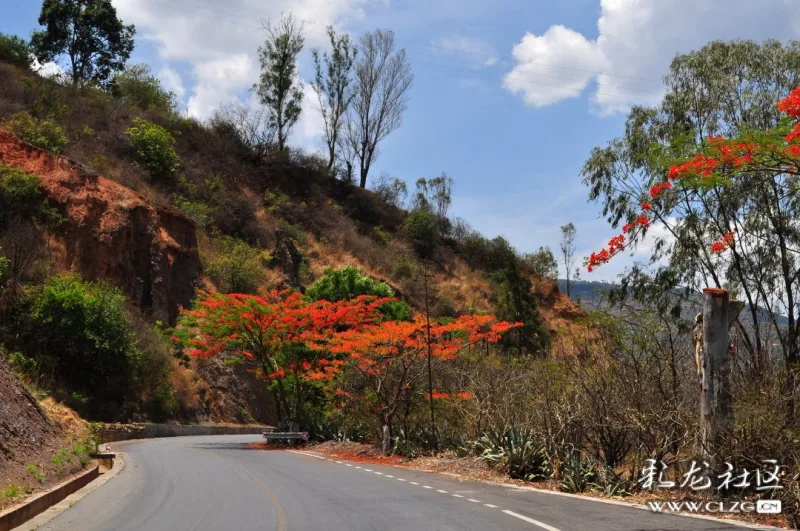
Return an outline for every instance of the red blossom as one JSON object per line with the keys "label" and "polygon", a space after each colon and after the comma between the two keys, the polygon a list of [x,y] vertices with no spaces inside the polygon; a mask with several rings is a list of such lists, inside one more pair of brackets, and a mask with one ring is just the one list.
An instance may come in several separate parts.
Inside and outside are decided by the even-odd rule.
{"label": "red blossom", "polygon": [[650,195],[653,199],[657,199],[661,196],[663,192],[672,188],[672,183],[665,181],[665,182],[657,184],[651,187],[650,191]]}

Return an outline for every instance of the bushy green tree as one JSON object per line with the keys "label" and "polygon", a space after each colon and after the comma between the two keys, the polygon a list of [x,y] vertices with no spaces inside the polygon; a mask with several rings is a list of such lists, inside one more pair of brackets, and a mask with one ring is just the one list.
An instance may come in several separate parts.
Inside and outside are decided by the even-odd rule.
{"label": "bushy green tree", "polygon": [[533,253],[526,253],[522,258],[525,263],[531,270],[533,274],[543,278],[556,279],[558,274],[558,264],[549,246],[539,247],[539,250]]}
{"label": "bushy green tree", "polygon": [[28,67],[32,64],[33,51],[30,45],[24,40],[18,36],[5,34],[0,32],[0,61],[6,61],[19,66]]}
{"label": "bushy green tree", "polygon": [[161,180],[172,178],[179,167],[180,160],[174,148],[175,140],[171,134],[165,128],[141,118],[134,118],[132,127],[124,133],[128,136],[136,154],[136,163],[148,171],[152,179]]}
{"label": "bushy green tree", "polygon": [[[665,79],[667,91],[661,103],[653,108],[632,108],[623,135],[593,150],[582,171],[590,199],[600,204],[609,223],[614,227],[633,222],[645,208],[651,209],[649,225],[626,233],[629,246],[636,246],[653,226],[658,226],[658,235],[650,247],[650,268],[633,267],[621,278],[618,296],[633,295],[641,301],[662,301],[662,293],[682,293],[689,298],[705,287],[728,288],[748,304],[743,314],[752,323],[771,322],[771,326],[737,326],[741,358],[758,370],[770,366],[778,348],[789,366],[800,367],[800,322],[797,310],[799,295],[797,250],[800,245],[796,176],[784,171],[748,173],[734,166],[728,175],[718,172],[691,189],[683,186],[665,192],[661,185],[666,181],[671,187],[670,166],[673,161],[705,152],[718,137],[742,137],[744,143],[763,142],[765,133],[787,122],[776,104],[800,83],[800,41],[784,43],[772,40],[761,43],[750,41],[715,41],[696,51],[676,56]],[[723,257],[712,250],[712,243],[729,231],[735,231],[738,245]],[[676,304],[674,299],[658,310],[667,313]],[[790,380],[796,372],[796,368],[786,371]],[[781,322],[788,317],[787,328]]]}
{"label": "bushy green tree", "polygon": [[118,289],[102,282],[85,282],[75,275],[65,274],[50,278],[43,287],[31,295],[30,314],[35,330],[34,334],[41,365],[54,374],[71,390],[85,397],[90,411],[96,412],[102,409],[100,402],[120,405],[141,363],[141,356],[134,333],[129,329],[129,317],[124,294]]}
{"label": "bushy green tree", "polygon": [[104,84],[115,71],[121,70],[133,50],[135,29],[133,25],[124,25],[117,16],[117,12],[110,0],[44,0],[38,22],[46,29],[34,32],[31,41],[36,56],[41,63],[56,61],[65,56],[69,59],[69,75],[74,86],[88,82]]}
{"label": "bushy green tree", "polygon": [[403,231],[411,243],[413,248],[417,255],[423,258],[428,258],[432,257],[438,238],[438,226],[436,217],[429,210],[416,209],[410,212],[403,225]]}
{"label": "bushy green tree", "polygon": [[[306,295],[314,301],[325,300],[333,302],[352,299],[362,295],[372,295],[384,298],[390,298],[395,296],[394,290],[386,283],[372,278],[362,273],[353,265],[340,269],[325,268],[323,276],[319,279],[306,290]],[[384,304],[379,310],[390,320],[408,320],[411,316],[410,309],[407,304],[401,301]]]}
{"label": "bushy green tree", "polygon": [[158,78],[152,74],[150,66],[146,64],[137,64],[128,67],[122,72],[114,76],[112,83],[112,94],[143,110],[149,110],[154,109],[166,113],[174,113],[177,108],[177,99],[174,93],[165,89]]}
{"label": "bushy green tree", "polygon": [[209,261],[206,270],[208,274],[216,284],[218,289],[224,293],[240,293],[255,294],[265,281],[265,274],[259,251],[241,240],[228,236],[223,236],[215,239],[214,244],[216,248],[216,256]]}
{"label": "bushy green tree", "polygon": [[27,112],[21,112],[14,115],[4,123],[5,127],[23,140],[41,149],[49,151],[55,154],[61,154],[64,148],[68,143],[68,139],[63,130],[52,118],[39,119],[35,118]]}

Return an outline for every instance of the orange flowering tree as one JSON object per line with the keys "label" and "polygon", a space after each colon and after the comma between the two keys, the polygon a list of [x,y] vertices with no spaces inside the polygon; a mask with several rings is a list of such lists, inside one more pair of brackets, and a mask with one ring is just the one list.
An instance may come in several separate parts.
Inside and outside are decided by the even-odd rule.
{"label": "orange flowering tree", "polygon": [[269,386],[276,399],[279,420],[297,420],[306,394],[314,388],[314,383],[335,372],[342,362],[327,360],[324,350],[308,348],[307,344],[323,345],[326,339],[343,330],[354,330],[377,323],[381,318],[378,309],[391,299],[366,296],[340,302],[310,301],[297,292],[274,292],[256,295],[226,294],[200,292],[191,310],[182,310],[172,341],[189,357],[206,358],[227,352],[234,360],[248,365],[250,371],[269,382]]}
{"label": "orange flowering tree", "polygon": [[[431,320],[430,324],[424,315],[418,315],[410,321],[388,321],[351,328],[335,335],[323,346],[334,355],[332,363],[340,363],[342,370],[318,375],[328,380],[327,391],[340,402],[349,402],[368,408],[374,416],[381,431],[383,452],[388,453],[391,447],[392,423],[401,405],[410,406],[409,393],[413,392],[416,383],[429,374],[427,365],[428,353],[438,362],[449,362],[478,342],[496,343],[507,330],[521,326],[521,323],[511,323],[500,321],[490,315],[466,315],[450,321]],[[472,399],[468,392],[445,393],[434,389],[432,395],[425,391],[420,393],[423,398],[431,400],[460,399]]]}
{"label": "orange flowering tree", "polygon": [[[602,201],[605,215],[614,227],[621,226],[621,232],[586,260],[590,272],[625,250],[635,250],[648,234],[651,253],[649,265],[636,265],[622,277],[622,288],[644,298],[662,296],[682,286],[688,294],[705,287],[728,288],[745,301],[753,323],[764,323],[764,309],[771,323],[747,328],[736,323],[749,363],[757,370],[768,362],[768,335],[777,333],[789,376],[788,388],[793,389],[800,356],[800,113],[800,88],[783,92],[784,98],[766,105],[767,85],[751,86],[734,99],[718,90],[745,90],[735,84],[745,82],[738,78],[728,85],[712,85],[707,73],[694,71],[692,91],[672,80],[681,80],[673,67],[670,91],[658,109],[633,109],[628,120],[625,137],[612,142],[606,149],[596,148],[583,170],[593,200]],[[780,77],[769,89],[770,94],[785,81]],[[693,63],[679,65],[691,70]]]}

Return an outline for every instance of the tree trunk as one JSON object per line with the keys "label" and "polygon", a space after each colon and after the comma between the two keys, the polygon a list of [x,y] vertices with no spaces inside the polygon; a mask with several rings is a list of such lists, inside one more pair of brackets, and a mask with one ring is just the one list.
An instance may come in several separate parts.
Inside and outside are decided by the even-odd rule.
{"label": "tree trunk", "polygon": [[391,430],[390,421],[387,415],[381,415],[382,431],[382,451],[384,455],[388,455],[391,450]]}
{"label": "tree trunk", "polygon": [[745,304],[737,301],[730,302],[728,290],[712,288],[706,288],[703,293],[703,356],[701,382],[701,422],[702,454],[712,463],[726,437],[731,432],[733,425],[733,417],[730,388],[731,354],[729,331],[731,325]]}

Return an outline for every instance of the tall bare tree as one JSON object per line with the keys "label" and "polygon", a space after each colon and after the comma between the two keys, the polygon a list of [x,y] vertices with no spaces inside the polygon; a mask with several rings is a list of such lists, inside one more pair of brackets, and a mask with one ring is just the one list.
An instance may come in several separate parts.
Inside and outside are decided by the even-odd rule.
{"label": "tall bare tree", "polygon": [[576,257],[575,256],[575,246],[576,228],[572,222],[560,227],[562,237],[560,243],[560,248],[565,269],[566,277],[566,283],[567,295],[571,297],[571,283],[573,278],[577,278],[577,269],[575,266]]}
{"label": "tall bare tree", "polygon": [[290,132],[300,116],[303,93],[303,86],[297,75],[297,58],[304,45],[303,26],[292,14],[282,15],[277,24],[267,20],[262,26],[266,35],[265,44],[258,49],[261,66],[261,75],[258,83],[253,86],[253,90],[258,96],[261,102],[269,110],[269,125],[275,130],[278,149],[283,151]]}
{"label": "tall bare tree", "polygon": [[352,73],[357,53],[357,48],[351,41],[349,35],[337,35],[333,27],[329,26],[327,30],[331,45],[331,51],[330,55],[326,52],[321,55],[318,48],[312,50],[315,67],[315,79],[311,86],[317,95],[320,111],[323,119],[325,140],[329,151],[328,170],[331,170],[336,159],[336,152],[339,142],[339,138],[346,112],[355,95],[352,85]]}
{"label": "tall bare tree", "polygon": [[355,94],[345,130],[347,141],[352,147],[360,164],[360,186],[365,189],[370,168],[377,156],[379,143],[389,134],[400,126],[402,115],[407,107],[407,93],[413,82],[413,78],[404,48],[395,52],[394,32],[387,30],[377,30],[361,37],[359,47],[359,56],[355,65]]}

